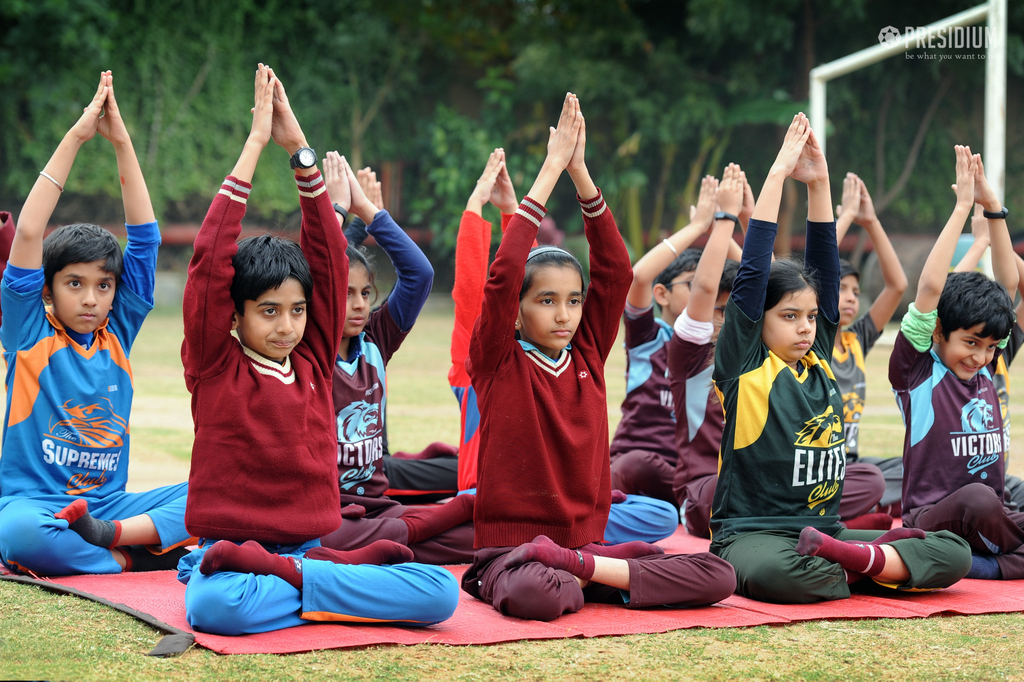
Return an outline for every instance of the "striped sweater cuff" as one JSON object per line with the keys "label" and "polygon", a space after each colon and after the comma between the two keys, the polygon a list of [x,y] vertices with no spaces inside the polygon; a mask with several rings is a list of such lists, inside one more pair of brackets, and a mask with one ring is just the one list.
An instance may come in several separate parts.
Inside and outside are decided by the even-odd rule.
{"label": "striped sweater cuff", "polygon": [[296,173],[295,180],[301,197],[314,198],[326,191],[326,186],[322,175],[318,169],[311,175],[303,176]]}
{"label": "striped sweater cuff", "polygon": [[627,302],[624,309],[624,314],[626,318],[635,320],[653,309],[653,303],[643,308],[639,308],[632,305]]}
{"label": "striped sweater cuff", "polygon": [[606,211],[607,207],[603,197],[603,193],[598,187],[598,194],[595,198],[588,200],[584,200],[577,195],[577,199],[580,203],[583,214],[589,218],[595,218],[601,215]]}
{"label": "striped sweater cuff", "polygon": [[227,176],[218,193],[223,194],[233,200],[246,205],[246,203],[252,188],[252,184],[239,180],[232,176]]}
{"label": "striped sweater cuff", "polygon": [[541,220],[545,217],[547,210],[543,205],[527,196],[522,201],[514,214],[524,217],[535,225],[539,228]]}

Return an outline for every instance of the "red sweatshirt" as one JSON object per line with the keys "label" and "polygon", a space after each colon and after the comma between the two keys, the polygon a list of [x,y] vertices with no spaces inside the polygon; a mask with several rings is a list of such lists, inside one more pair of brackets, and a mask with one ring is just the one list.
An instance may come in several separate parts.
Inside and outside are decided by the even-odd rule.
{"label": "red sweatshirt", "polygon": [[604,364],[616,337],[632,275],[628,254],[611,213],[600,194],[594,199],[581,203],[590,251],[590,280],[580,325],[568,349],[554,363],[534,350],[526,350],[514,337],[514,324],[519,308],[519,294],[524,275],[524,264],[546,210],[527,196],[508,225],[484,290],[484,302],[470,342],[467,368],[478,397],[482,421],[477,500],[474,519],[476,547],[505,547],[530,542],[537,534],[545,534],[560,545],[573,548],[602,540],[610,504],[609,442]]}
{"label": "red sweatshirt", "polygon": [[[455,255],[455,278],[452,295],[454,301],[455,317],[450,350],[452,364],[448,375],[450,385],[460,405],[461,420],[458,459],[458,489],[464,490],[476,487],[477,479],[480,417],[476,395],[466,369],[471,333],[483,303],[483,290],[487,275],[491,238],[491,223],[471,211],[465,211],[460,222]],[[503,233],[513,216],[501,213],[501,227]]]}
{"label": "red sweatshirt", "polygon": [[303,338],[281,366],[243,347],[231,333],[234,305],[229,291],[234,275],[232,262],[251,185],[229,176],[212,204],[197,237],[183,300],[185,335],[182,352],[187,387],[191,393],[195,431],[185,523],[191,535],[212,539],[249,540],[278,544],[297,544],[325,535],[341,525],[337,469],[337,450],[331,389],[335,353],[341,338],[346,312],[348,260],[345,254],[346,243],[320,173],[305,177],[296,175],[302,212],[300,243],[309,265],[314,284]]}

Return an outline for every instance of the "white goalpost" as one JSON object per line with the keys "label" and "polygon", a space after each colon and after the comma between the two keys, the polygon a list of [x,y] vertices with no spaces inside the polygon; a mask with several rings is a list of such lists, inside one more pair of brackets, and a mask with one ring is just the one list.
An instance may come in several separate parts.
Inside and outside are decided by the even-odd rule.
{"label": "white goalpost", "polygon": [[[896,27],[887,26],[879,34],[879,44],[817,67],[810,71],[810,121],[824,151],[826,142],[826,88],[828,81],[850,73],[898,54],[927,47],[945,47],[947,37],[951,47],[961,47],[953,42],[963,37],[963,31],[957,33],[956,28],[970,26],[987,19],[987,27],[982,34],[987,39],[985,101],[984,148],[983,157],[987,176],[998,196],[1005,201],[1006,56],[1007,0],[990,0],[989,2],[951,16],[924,27],[908,27],[902,35]],[[934,45],[936,36],[942,41],[941,45]]]}

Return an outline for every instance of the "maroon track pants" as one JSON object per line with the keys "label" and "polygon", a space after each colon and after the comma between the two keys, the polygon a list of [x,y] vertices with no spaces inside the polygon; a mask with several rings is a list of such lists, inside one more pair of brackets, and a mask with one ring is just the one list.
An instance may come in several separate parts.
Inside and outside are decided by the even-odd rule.
{"label": "maroon track pants", "polygon": [[1005,508],[993,489],[981,483],[972,483],[961,488],[934,505],[926,505],[903,513],[904,526],[920,528],[927,531],[947,530],[965,539],[969,544],[974,554],[993,555],[999,564],[1003,580],[1024,579],[1024,513],[1010,511]]}
{"label": "maroon track pants", "polygon": [[730,564],[709,553],[686,555],[655,555],[626,560],[629,566],[630,588],[627,595],[617,588],[595,583],[581,589],[575,577],[567,572],[531,562],[509,569],[504,568],[505,557],[514,547],[479,549],[472,565],[463,576],[462,587],[469,594],[488,603],[504,615],[533,620],[551,621],[563,614],[578,612],[585,602],[624,604],[630,608],[657,606],[701,606],[718,602],[732,594],[736,585],[735,572]]}

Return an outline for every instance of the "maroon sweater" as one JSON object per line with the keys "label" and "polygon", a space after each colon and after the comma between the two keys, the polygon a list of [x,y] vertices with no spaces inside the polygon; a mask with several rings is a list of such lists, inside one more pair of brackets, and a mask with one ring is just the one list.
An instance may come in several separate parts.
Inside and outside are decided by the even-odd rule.
{"label": "maroon sweater", "polygon": [[523,347],[513,336],[525,263],[546,209],[527,196],[510,222],[502,240],[484,290],[484,302],[470,342],[467,368],[478,397],[481,415],[481,439],[477,497],[474,519],[476,548],[520,545],[543,533],[562,546],[573,548],[602,540],[610,506],[609,438],[604,363],[613,346],[632,275],[629,258],[611,213],[600,194],[596,199],[581,203],[590,251],[591,281],[584,304],[582,320],[568,350],[554,363]]}
{"label": "maroon sweater", "polygon": [[191,393],[195,431],[185,521],[187,530],[196,537],[295,545],[324,535],[338,528],[341,522],[336,470],[337,453],[331,392],[334,357],[341,338],[346,312],[348,260],[345,254],[346,243],[320,173],[305,177],[296,175],[302,212],[301,247],[308,261],[314,284],[303,338],[281,366],[243,347],[231,333],[234,305],[229,291],[234,275],[232,262],[251,185],[229,176],[211,206],[196,240],[183,301],[185,336],[182,353],[187,388]]}

